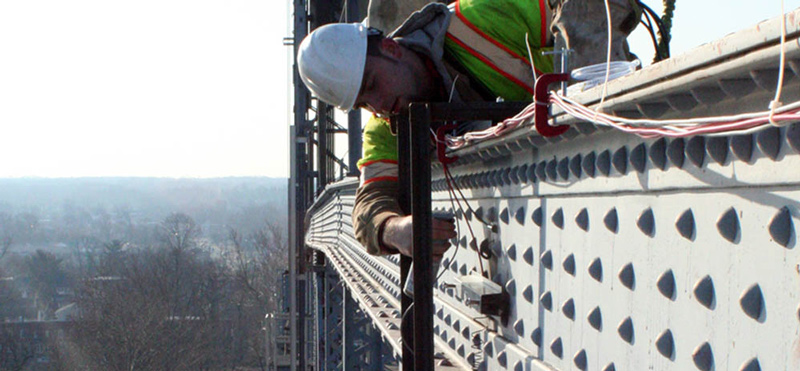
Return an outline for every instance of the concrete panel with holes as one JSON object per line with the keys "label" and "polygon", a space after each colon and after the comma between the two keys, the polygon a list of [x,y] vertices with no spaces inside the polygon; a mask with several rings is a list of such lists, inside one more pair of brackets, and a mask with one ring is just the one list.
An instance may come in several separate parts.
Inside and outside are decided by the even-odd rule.
{"label": "concrete panel with holes", "polygon": [[[454,211],[459,235],[443,260],[437,284],[435,330],[442,367],[527,370],[745,370],[800,369],[800,253],[796,234],[800,225],[800,123],[791,122],[750,132],[681,138],[645,138],[580,122],[554,109],[558,123],[572,128],[559,138],[542,138],[528,125],[505,136],[465,147],[450,154],[461,157],[449,169],[462,196],[453,197],[440,163],[433,167],[433,209]],[[779,21],[773,20],[610,83],[604,110],[628,117],[681,118],[763,111],[774,95],[779,57]],[[398,356],[402,342],[397,327],[399,320],[398,257],[371,257],[353,240],[350,216],[356,182],[350,179],[326,190],[312,209],[307,243],[327,255],[358,303]],[[510,296],[510,310],[505,320],[479,313],[459,284],[463,276],[485,274]],[[800,11],[789,13],[783,102],[800,101]],[[599,104],[601,92],[596,88],[574,97],[588,106]]]}

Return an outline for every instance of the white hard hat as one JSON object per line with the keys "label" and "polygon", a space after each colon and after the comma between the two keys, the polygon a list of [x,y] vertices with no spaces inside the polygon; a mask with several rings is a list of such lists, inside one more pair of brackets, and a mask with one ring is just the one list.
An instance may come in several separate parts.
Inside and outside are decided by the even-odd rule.
{"label": "white hard hat", "polygon": [[304,39],[300,45],[297,58],[300,77],[313,94],[323,101],[346,111],[352,110],[361,86],[366,60],[368,28],[360,23],[336,23],[322,26],[316,29]]}

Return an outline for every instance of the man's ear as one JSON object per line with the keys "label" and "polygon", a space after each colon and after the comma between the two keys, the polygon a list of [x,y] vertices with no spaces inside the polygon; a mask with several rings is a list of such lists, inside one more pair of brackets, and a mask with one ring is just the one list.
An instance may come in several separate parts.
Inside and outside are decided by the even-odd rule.
{"label": "man's ear", "polygon": [[401,46],[397,42],[391,38],[386,37],[382,39],[379,45],[381,53],[386,57],[393,58],[391,59],[399,60],[402,56],[403,51]]}

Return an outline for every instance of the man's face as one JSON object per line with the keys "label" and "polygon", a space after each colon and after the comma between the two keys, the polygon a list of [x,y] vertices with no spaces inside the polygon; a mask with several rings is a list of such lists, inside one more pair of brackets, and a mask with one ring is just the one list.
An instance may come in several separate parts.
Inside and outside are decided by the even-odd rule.
{"label": "man's face", "polygon": [[391,39],[384,39],[380,48],[381,56],[367,56],[361,91],[357,97],[355,107],[364,108],[379,115],[386,116],[399,113],[401,109],[405,109],[410,102],[430,101],[432,97],[430,91],[431,79],[424,64],[416,54],[409,50],[404,48]]}

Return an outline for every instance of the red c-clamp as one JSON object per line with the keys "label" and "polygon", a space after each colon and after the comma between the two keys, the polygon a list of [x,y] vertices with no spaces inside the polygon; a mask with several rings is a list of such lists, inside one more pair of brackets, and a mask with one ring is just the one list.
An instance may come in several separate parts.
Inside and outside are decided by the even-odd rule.
{"label": "red c-clamp", "polygon": [[447,158],[446,151],[447,148],[445,138],[446,132],[458,128],[458,124],[445,124],[436,129],[436,136],[435,140],[437,149],[437,156],[440,163],[444,165],[448,165],[458,160],[458,156],[448,157]]}
{"label": "red c-clamp", "polygon": [[535,128],[538,133],[545,137],[549,137],[561,135],[569,129],[568,125],[551,126],[548,122],[549,118],[549,98],[550,92],[548,89],[550,84],[558,82],[568,81],[571,75],[564,73],[553,73],[551,74],[543,74],[536,80],[535,87],[534,101],[536,105],[534,116]]}

